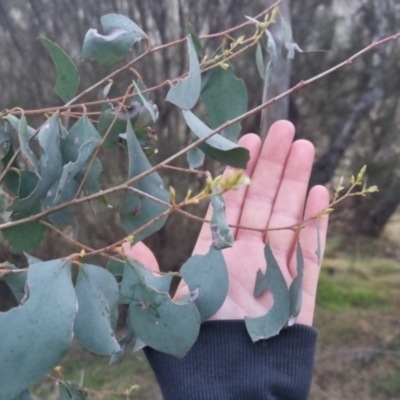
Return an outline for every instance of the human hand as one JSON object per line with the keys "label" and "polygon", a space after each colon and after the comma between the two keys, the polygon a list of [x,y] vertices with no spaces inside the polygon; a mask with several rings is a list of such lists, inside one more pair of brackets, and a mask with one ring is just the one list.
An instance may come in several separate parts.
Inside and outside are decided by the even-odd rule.
{"label": "human hand", "polygon": [[[315,216],[329,205],[329,193],[322,185],[312,188],[306,201],[308,184],[314,157],[314,146],[308,141],[300,140],[293,143],[294,133],[294,126],[286,121],[279,121],[272,126],[262,147],[258,136],[249,134],[242,137],[238,144],[249,149],[250,159],[245,174],[251,178],[251,186],[228,192],[224,195],[228,224],[254,228],[261,230],[291,226]],[[229,274],[229,286],[227,298],[222,306],[212,319],[242,319],[246,316],[257,317],[266,314],[274,302],[270,293],[265,293],[256,299],[253,294],[256,275],[258,268],[265,272],[266,266],[263,250],[267,239],[288,285],[297,273],[295,249],[298,236],[293,230],[269,230],[266,237],[259,231],[233,228],[232,232],[235,237],[234,247],[223,250]],[[315,251],[317,247],[317,236],[315,222],[307,222],[300,233],[300,242],[302,247],[305,263],[303,279],[303,305],[296,322],[306,325],[312,325],[319,272],[320,268]],[[126,253],[142,262],[147,268],[158,269],[153,255],[142,243],[130,250],[126,249]],[[209,225],[204,224],[193,253],[206,254],[212,240]],[[320,221],[321,255],[324,251],[328,219],[325,215]],[[183,281],[178,289],[177,298],[188,290]],[[211,210],[209,210],[206,219],[211,218]],[[229,173],[229,167],[224,174]]]}

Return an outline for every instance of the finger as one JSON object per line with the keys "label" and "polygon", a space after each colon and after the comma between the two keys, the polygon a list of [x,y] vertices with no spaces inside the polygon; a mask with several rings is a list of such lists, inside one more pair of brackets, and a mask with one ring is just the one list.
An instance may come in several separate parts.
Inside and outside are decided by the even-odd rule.
{"label": "finger", "polygon": [[[268,224],[268,228],[275,228],[288,227],[302,222],[303,219],[304,207],[314,156],[314,148],[312,144],[305,140],[299,140],[292,144],[290,152],[276,199],[273,208],[270,220]],[[267,238],[271,245],[272,250],[278,262],[282,266],[288,266],[291,260],[295,244],[297,234],[294,230],[286,229],[274,231],[267,231]],[[294,274],[289,269],[286,273],[287,277]]]}
{"label": "finger", "polygon": [[[231,190],[224,194],[225,208],[228,223],[232,225],[237,225],[239,221],[242,206],[246,193],[247,187],[243,185],[236,190]],[[259,155],[261,147],[261,142],[259,137],[254,134],[246,134],[239,140],[238,144],[248,149],[250,153],[250,159],[244,172],[245,176],[251,177]],[[202,253],[207,252],[212,241],[211,231],[209,224],[205,223],[202,227],[199,237],[194,250],[194,253]],[[231,172],[237,170],[233,168],[229,167],[224,171],[223,178],[227,176]],[[206,215],[206,219],[211,219],[212,213],[212,208],[210,205]],[[232,233],[236,235],[236,229],[232,228]]]}
{"label": "finger", "polygon": [[[289,121],[280,121],[272,125],[268,134],[251,178],[251,184],[247,189],[239,224],[244,226],[261,229],[265,229],[270,218],[271,212],[282,177],[283,172],[295,133],[294,127]],[[263,239],[263,234],[260,232],[242,229],[238,230],[237,239],[244,239],[257,241]]]}
{"label": "finger", "polygon": [[[300,242],[305,263],[303,279],[303,306],[298,318],[298,322],[305,324],[311,325],[314,312],[317,288],[318,280],[321,266],[317,253],[317,248],[319,247],[321,261],[323,256],[325,248],[328,223],[328,216],[324,216],[319,219],[317,224],[315,219],[305,223],[305,228],[301,231],[300,238]],[[311,219],[329,206],[329,192],[324,186],[315,186],[310,191],[307,201],[304,216],[304,220]]]}
{"label": "finger", "polygon": [[154,255],[150,249],[144,244],[144,243],[140,242],[135,245],[131,247],[130,243],[125,243],[122,245],[125,255],[134,259],[141,263],[147,268],[157,271],[159,271],[159,266],[157,261]]}

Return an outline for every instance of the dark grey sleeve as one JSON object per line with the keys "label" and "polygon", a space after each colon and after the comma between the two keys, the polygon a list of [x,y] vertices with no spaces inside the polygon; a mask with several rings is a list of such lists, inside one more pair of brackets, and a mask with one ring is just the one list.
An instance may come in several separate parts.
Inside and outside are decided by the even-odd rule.
{"label": "dark grey sleeve", "polygon": [[296,325],[284,329],[277,337],[253,343],[246,330],[243,320],[227,320],[225,321],[210,321],[202,324],[198,340],[186,356],[180,359],[159,352],[148,347],[144,348],[146,355],[154,371],[165,400],[300,400],[308,398],[312,378],[317,332],[312,328],[302,325]]}

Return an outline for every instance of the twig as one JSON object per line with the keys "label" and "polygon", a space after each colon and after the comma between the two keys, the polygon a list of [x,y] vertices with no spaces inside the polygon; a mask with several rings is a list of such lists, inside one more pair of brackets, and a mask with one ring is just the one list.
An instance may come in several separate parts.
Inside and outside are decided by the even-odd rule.
{"label": "twig", "polygon": [[305,81],[302,81],[290,89],[272,99],[265,102],[240,116],[226,122],[212,131],[206,136],[194,142],[150,169],[128,180],[124,183],[97,193],[69,201],[35,215],[15,221],[4,223],[0,225],[0,230],[30,222],[36,221],[48,215],[66,208],[75,205],[109,194],[122,190],[127,190],[129,186],[138,181],[155,172],[166,165],[195,148],[219,132],[234,124],[239,122],[273,104],[281,99],[314,82],[332,73],[341,68],[352,64],[354,60],[369,51],[377,47],[390,41],[400,38],[400,32],[395,34],[376,42],[372,43],[368,46],[341,63],[322,73]]}

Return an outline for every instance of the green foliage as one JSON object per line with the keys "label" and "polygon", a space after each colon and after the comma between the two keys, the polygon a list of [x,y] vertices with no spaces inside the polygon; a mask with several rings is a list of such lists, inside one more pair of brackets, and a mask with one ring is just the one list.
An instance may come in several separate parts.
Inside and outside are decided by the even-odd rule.
{"label": "green foliage", "polygon": [[[207,155],[223,164],[239,168],[245,168],[249,159],[249,151],[246,149],[237,145],[219,134],[216,134],[212,136],[199,146],[202,151]],[[194,134],[201,139],[206,137],[213,131],[190,111],[182,110],[185,121]]]}
{"label": "green foliage", "polygon": [[194,301],[200,313],[202,322],[206,321],[214,315],[221,307],[227,295],[229,282],[227,267],[223,256],[221,252],[211,247],[209,251],[206,255],[193,255],[182,267],[180,271],[183,278],[192,293],[196,293]]}
{"label": "green foliage", "polygon": [[[213,241],[213,245],[215,248],[220,250],[225,248],[232,247],[234,242],[234,238],[227,221],[225,211],[225,205],[223,197],[220,195],[211,197],[211,204],[213,208],[212,216],[210,222],[210,227]],[[213,188],[213,193],[217,192]]]}
{"label": "green foliage", "polygon": [[79,86],[80,80],[79,74],[76,66],[66,53],[56,44],[48,39],[44,38],[38,38],[46,47],[49,51],[56,68],[56,82],[54,90],[59,97],[65,102],[71,101],[76,94]]}
{"label": "green foliage", "polygon": [[[160,172],[164,167],[177,168],[170,164],[186,152],[190,169],[201,168],[206,155],[225,166],[246,169],[249,159],[249,150],[236,144],[241,131],[241,119],[253,113],[247,111],[248,96],[244,81],[236,77],[230,59],[252,46],[256,46],[256,64],[267,90],[279,56],[274,39],[267,28],[276,19],[277,7],[262,22],[248,17],[255,27],[254,36],[229,37],[230,45],[222,44],[210,59],[193,27],[189,24],[186,40],[189,56],[189,72],[175,79],[173,85],[170,80],[147,89],[136,64],[141,58],[182,41],[154,48],[143,30],[125,15],[109,14],[100,18],[104,35],[92,28],[87,32],[82,47],[81,59],[93,59],[101,66],[110,67],[125,57],[136,42],[146,39],[149,50],[78,95],[79,75],[77,68],[66,53],[56,44],[45,38],[40,39],[49,51],[55,65],[57,78],[54,90],[67,105],[60,107],[26,111],[17,108],[3,111],[0,116],[6,126],[0,130],[0,145],[2,152],[1,192],[8,203],[6,221],[0,227],[13,252],[20,253],[33,250],[41,244],[46,229],[73,243],[78,250],[64,259],[43,262],[28,255],[29,268],[20,270],[8,262],[0,264],[0,276],[9,287],[20,305],[0,315],[0,399],[30,400],[28,388],[44,377],[59,364],[68,351],[73,334],[83,347],[94,353],[111,356],[110,363],[120,360],[127,345],[135,339],[134,351],[146,346],[182,358],[196,341],[202,323],[216,314],[226,299],[229,285],[228,269],[221,250],[234,245],[234,238],[227,220],[222,193],[249,182],[240,171],[234,171],[225,178],[215,177],[208,171],[201,171],[207,178],[205,186],[194,195],[189,187],[184,198],[171,187],[166,191]],[[125,256],[123,250],[127,244],[135,245],[162,228],[171,213],[210,198],[213,210],[210,225],[213,240],[206,255],[195,254],[184,263],[179,273],[155,273],[135,260]],[[269,290],[275,303],[266,315],[258,318],[246,318],[246,325],[252,341],[270,337],[294,322],[301,309],[304,262],[301,247],[297,244],[297,275],[288,287],[269,245],[265,247],[266,273],[257,272],[254,294],[257,298]],[[202,140],[200,145],[188,147],[153,167],[148,158],[158,151],[151,142],[156,136],[159,105],[151,100],[151,92],[167,85],[171,86],[165,99],[180,109],[193,138]],[[79,224],[74,215],[74,209],[89,201],[94,212],[107,210],[117,216],[107,198],[124,193],[119,209],[120,222],[128,235],[101,249],[78,241]],[[102,164],[98,155],[106,157],[115,146],[128,161],[128,176],[122,183],[104,188],[101,183]],[[85,399],[88,393],[63,377],[58,367],[59,399]],[[124,96],[109,97],[116,76],[122,71],[134,74],[136,80],[127,87]],[[293,42],[291,26],[282,18],[283,52],[288,59],[301,49]],[[118,304],[128,304],[127,334],[118,340],[114,332],[118,315]],[[182,277],[189,292],[175,300],[169,295],[174,274]],[[107,268],[80,262],[94,254],[108,258]],[[82,102],[81,98],[98,87],[103,88],[102,100]],[[365,170],[352,180],[350,191],[361,184]],[[32,115],[41,123],[37,129],[27,125]],[[321,242],[318,229],[317,256],[321,259]],[[359,194],[372,193],[376,188],[363,188]],[[339,198],[339,187],[333,200],[337,203],[349,193]],[[271,58],[265,68],[263,51]],[[195,115],[203,113],[208,125]],[[71,265],[75,265],[77,274],[71,275]]]}
{"label": "green foliage", "polygon": [[171,87],[167,95],[166,100],[184,110],[189,110],[193,108],[199,99],[201,88],[201,76],[200,67],[193,41],[190,35],[187,38],[190,61],[190,69],[187,78],[178,81],[176,85]]}
{"label": "green foliage", "polygon": [[[144,339],[146,344],[156,349],[179,357],[183,357],[194,343],[198,335],[200,324],[200,314],[195,304],[190,300],[182,304],[175,303],[166,292],[159,291],[149,285],[149,277],[145,275],[143,266],[136,262],[126,264],[123,280],[121,286],[121,296],[124,302],[129,301],[129,321],[133,329],[138,337]],[[165,285],[165,278],[158,278],[163,280],[161,285]]]}
{"label": "green foliage", "polygon": [[101,66],[106,67],[110,66],[121,60],[135,43],[147,37],[140,27],[128,18],[124,16],[115,14],[108,14],[101,18],[102,27],[105,35],[100,35],[96,29],[90,29],[86,34],[84,41],[81,55],[81,59],[95,59]]}
{"label": "green foliage", "polygon": [[290,300],[290,295],[286,283],[279,266],[273,254],[269,244],[267,244],[264,251],[267,264],[267,269],[265,274],[260,270],[258,270],[254,291],[254,296],[259,298],[267,289],[271,292],[274,299],[274,303],[272,307],[265,316],[254,318],[245,318],[246,327],[253,341],[269,338],[278,334],[281,329],[289,323],[291,307]]}
{"label": "green foliage", "polygon": [[105,269],[92,265],[84,264],[80,269],[77,281],[75,287],[76,294],[78,301],[78,311],[76,315],[74,327],[74,332],[77,339],[80,344],[91,352],[104,355],[111,355],[121,350],[113,331],[118,314],[119,290],[118,285],[112,274]]}
{"label": "green foliage", "polygon": [[[168,207],[144,197],[139,192],[128,191],[121,206],[120,212],[121,222],[127,233],[131,234],[146,224],[166,211]],[[149,170],[151,166],[140,145],[133,130],[131,123],[128,120],[127,127],[127,139],[129,158],[128,178],[131,179]],[[152,173],[139,181],[132,184],[133,188],[146,193],[157,199],[169,204],[170,201],[169,194],[164,188],[162,180],[157,173]],[[135,234],[134,238],[134,242],[140,241],[160,229],[164,224],[167,217],[163,217],[145,229]]]}
{"label": "green foliage", "polygon": [[44,377],[53,368],[61,362],[69,350],[74,318],[77,308],[75,293],[71,278],[71,266],[69,262],[58,260],[34,264],[28,270],[27,283],[27,299],[21,306],[0,314],[0,335],[2,339],[0,345],[0,399],[12,399],[21,394],[24,390]]}
{"label": "green foliage", "polygon": [[[224,123],[237,117],[243,114],[247,111],[247,106],[248,100],[247,91],[243,80],[236,78],[233,67],[230,65],[227,69],[219,68],[215,68],[208,72],[204,79],[205,83],[201,95],[201,99],[206,108],[206,118],[211,128],[216,129]],[[230,141],[237,142],[241,129],[241,123],[239,122],[226,128],[221,134]]]}

